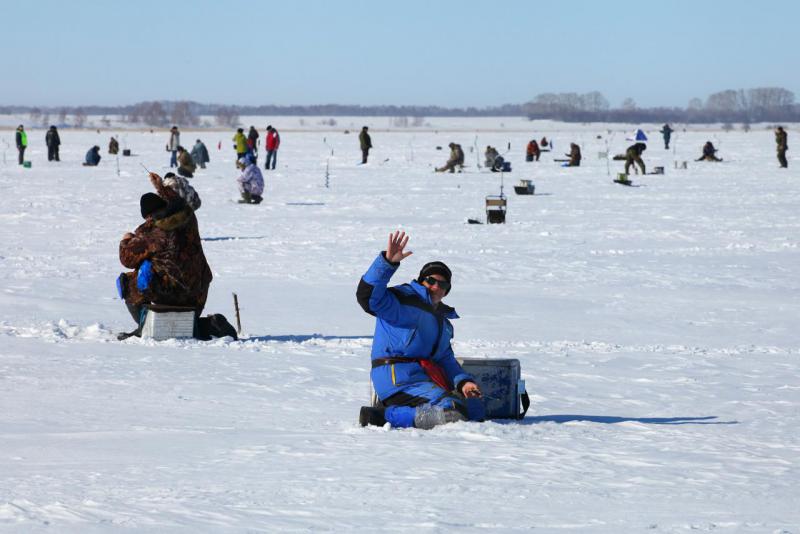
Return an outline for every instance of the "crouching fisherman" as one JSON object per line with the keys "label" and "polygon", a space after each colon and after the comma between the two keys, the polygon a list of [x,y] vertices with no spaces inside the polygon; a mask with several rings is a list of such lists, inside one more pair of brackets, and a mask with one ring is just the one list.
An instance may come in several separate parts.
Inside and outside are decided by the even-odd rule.
{"label": "crouching fisherman", "polygon": [[386,251],[380,253],[359,283],[356,299],[366,312],[377,318],[371,356],[372,364],[371,379],[380,402],[379,407],[362,407],[359,419],[361,426],[390,423],[392,427],[412,427],[428,429],[443,423],[468,420],[484,420],[484,411],[480,390],[472,376],[466,373],[455,359],[451,344],[453,333],[452,319],[458,318],[455,310],[441,301],[451,290],[452,273],[445,264],[437,261],[426,264],[420,272],[417,280],[390,288],[386,286],[402,260],[413,253],[404,251],[409,238],[404,232],[397,231],[390,235]]}
{"label": "crouching fisherman", "polygon": [[237,166],[243,171],[237,180],[242,198],[241,198],[238,203],[259,204],[263,199],[264,182],[262,174],[255,162],[254,157],[249,153],[247,153],[237,161]]}
{"label": "crouching fisherman", "polygon": [[120,274],[117,280],[117,288],[137,326],[133,332],[118,335],[119,339],[141,335],[141,328],[148,305],[156,304],[195,308],[195,317],[199,316],[205,305],[210,284],[212,280],[212,273],[204,255],[196,217],[192,208],[176,190],[167,186],[157,174],[151,172],[150,177],[159,194],[147,193],[140,198],[141,215],[146,220],[132,233],[124,234],[119,246],[120,263],[134,271]]}

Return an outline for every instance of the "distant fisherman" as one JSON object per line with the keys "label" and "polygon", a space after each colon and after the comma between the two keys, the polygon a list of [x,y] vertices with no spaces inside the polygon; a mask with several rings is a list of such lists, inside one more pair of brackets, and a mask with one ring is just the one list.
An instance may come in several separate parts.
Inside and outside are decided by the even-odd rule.
{"label": "distant fisherman", "polygon": [[582,158],[580,147],[575,143],[570,143],[570,153],[565,155],[570,158],[567,166],[571,167],[574,166],[579,166]]}
{"label": "distant fisherman", "polygon": [[262,200],[262,196],[264,188],[264,183],[263,176],[252,155],[248,153],[238,160],[237,165],[243,171],[237,179],[242,198],[238,203],[259,204]]}
{"label": "distant fisherman", "polygon": [[646,149],[646,144],[639,142],[632,145],[626,150],[625,174],[629,174],[630,167],[635,164],[639,166],[642,174],[646,174],[646,168],[641,156]]}
{"label": "distant fisherman", "polygon": [[60,139],[57,129],[55,125],[51,125],[45,137],[45,141],[48,149],[48,161],[60,161],[59,155]]}
{"label": "distant fisherman", "polygon": [[775,130],[775,137],[777,148],[777,155],[781,168],[788,168],[788,162],[786,156],[786,152],[788,149],[788,134],[781,125]]}
{"label": "distant fisherman", "polygon": [[716,154],[717,150],[711,142],[712,141],[707,141],[703,147],[702,156],[695,161],[704,161],[719,162],[723,160],[717,157]]}
{"label": "distant fisherman", "polygon": [[24,161],[24,153],[27,147],[27,135],[24,129],[23,125],[19,125],[16,130],[15,137],[16,146],[18,150],[18,161],[19,165],[23,165]]}
{"label": "distant fisherman", "polygon": [[665,145],[665,149],[668,150],[672,132],[674,131],[668,124],[664,124],[664,125],[660,131],[662,134]]}
{"label": "distant fisherman", "polygon": [[359,135],[359,140],[360,146],[362,153],[362,164],[366,164],[367,162],[369,151],[372,147],[371,138],[368,132],[368,126],[363,126],[362,130]]}

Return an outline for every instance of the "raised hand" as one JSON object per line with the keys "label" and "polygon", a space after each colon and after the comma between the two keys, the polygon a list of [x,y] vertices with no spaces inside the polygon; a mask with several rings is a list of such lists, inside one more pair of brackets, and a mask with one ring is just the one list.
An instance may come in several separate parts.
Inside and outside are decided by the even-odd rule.
{"label": "raised hand", "polygon": [[156,173],[150,171],[149,176],[152,185],[158,190],[158,189],[162,182],[162,178]]}
{"label": "raised hand", "polygon": [[414,252],[410,251],[404,253],[404,249],[410,237],[403,232],[398,230],[390,234],[386,250],[386,259],[393,263],[399,263]]}

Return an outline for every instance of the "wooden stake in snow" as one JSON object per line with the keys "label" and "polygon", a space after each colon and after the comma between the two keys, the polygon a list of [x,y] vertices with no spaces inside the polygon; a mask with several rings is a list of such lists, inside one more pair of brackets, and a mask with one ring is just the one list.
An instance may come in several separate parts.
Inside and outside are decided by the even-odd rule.
{"label": "wooden stake in snow", "polygon": [[240,311],[238,301],[238,297],[236,293],[233,293],[234,304],[236,317],[237,327],[237,334],[241,335],[241,328]]}

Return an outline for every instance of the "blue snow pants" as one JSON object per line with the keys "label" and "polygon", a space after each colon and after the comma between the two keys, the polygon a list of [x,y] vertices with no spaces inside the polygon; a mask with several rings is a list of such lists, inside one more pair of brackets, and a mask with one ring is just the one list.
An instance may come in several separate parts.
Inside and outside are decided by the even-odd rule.
{"label": "blue snow pants", "polygon": [[419,382],[410,384],[401,391],[383,401],[386,408],[384,417],[394,428],[406,428],[413,427],[416,413],[416,407],[425,404],[429,404],[447,409],[453,409],[461,412],[467,417],[467,408],[464,400],[449,393],[432,382]]}

